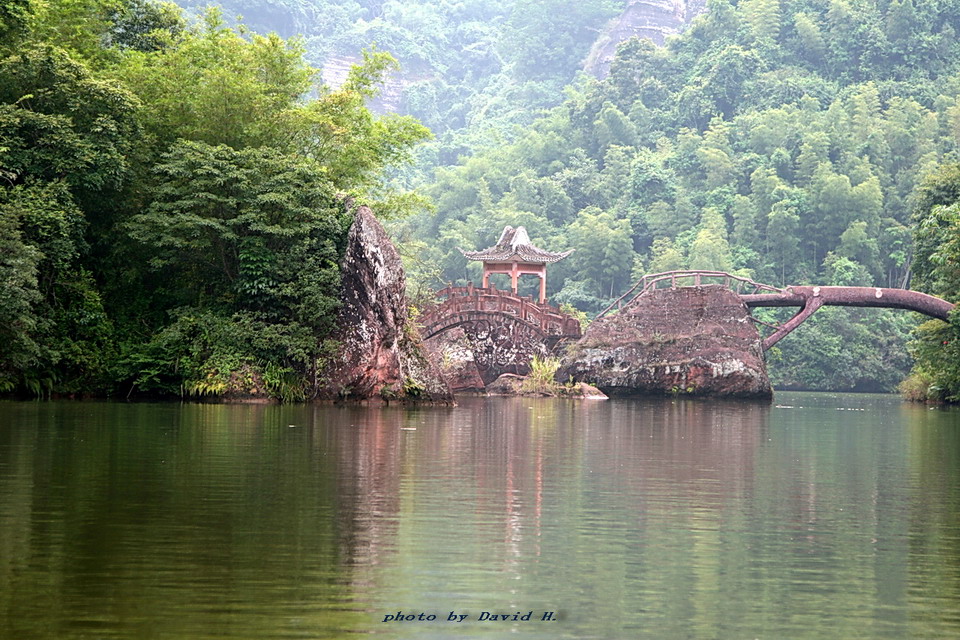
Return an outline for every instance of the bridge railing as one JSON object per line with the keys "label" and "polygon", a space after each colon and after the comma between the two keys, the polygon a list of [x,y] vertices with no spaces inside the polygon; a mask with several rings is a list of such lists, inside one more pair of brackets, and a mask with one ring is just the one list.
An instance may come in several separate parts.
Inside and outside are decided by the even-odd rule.
{"label": "bridge railing", "polygon": [[472,312],[503,313],[534,325],[538,325],[543,332],[548,334],[578,336],[581,332],[579,321],[554,306],[537,302],[530,296],[515,296],[512,292],[499,290],[494,287],[476,287],[471,284],[464,287],[448,287],[436,292],[436,296],[443,299],[440,303],[427,309],[419,319],[420,324],[426,329],[428,334],[438,326],[447,322],[453,317]]}
{"label": "bridge railing", "polygon": [[603,317],[614,310],[618,311],[629,305],[639,297],[648,292],[656,289],[667,283],[671,289],[687,286],[699,287],[708,284],[714,285],[718,284],[734,291],[739,295],[745,293],[757,294],[761,292],[784,293],[783,289],[756,282],[748,278],[720,271],[692,270],[675,270],[666,272],[645,275],[639,280],[626,292],[598,314],[597,318]]}

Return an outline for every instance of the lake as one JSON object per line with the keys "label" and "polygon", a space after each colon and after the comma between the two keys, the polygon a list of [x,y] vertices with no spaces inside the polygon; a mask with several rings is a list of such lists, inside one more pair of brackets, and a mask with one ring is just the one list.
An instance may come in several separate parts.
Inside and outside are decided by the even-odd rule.
{"label": "lake", "polygon": [[0,402],[0,638],[230,638],[342,638],[363,634],[394,638],[937,638],[960,637],[960,411],[903,403],[895,396],[778,393],[773,404],[672,399],[588,401],[518,398],[464,398],[456,408],[146,404],[91,402]]}

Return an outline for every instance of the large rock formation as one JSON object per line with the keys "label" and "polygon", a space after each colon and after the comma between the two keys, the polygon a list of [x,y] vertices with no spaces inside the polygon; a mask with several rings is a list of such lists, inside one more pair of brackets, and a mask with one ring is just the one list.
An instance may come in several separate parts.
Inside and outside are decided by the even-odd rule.
{"label": "large rock formation", "polygon": [[658,45],[663,45],[667,36],[678,33],[697,16],[706,10],[706,0],[632,0],[617,19],[612,20],[601,32],[594,44],[584,64],[585,71],[599,78],[606,77],[618,45],[631,37],[648,38]]}
{"label": "large rock formation", "polygon": [[440,365],[442,373],[454,393],[463,392],[482,392],[486,386],[478,368],[470,339],[462,328],[458,327],[424,340],[425,345],[432,358]]}
{"label": "large rock formation", "polygon": [[332,338],[339,345],[337,350],[318,374],[318,397],[328,399],[376,399],[448,403],[453,401],[452,393],[436,365],[429,359],[415,326],[408,318],[404,273],[399,254],[382,227],[368,207],[362,206],[356,209],[341,267],[342,289],[342,305],[338,315],[337,327]]}
{"label": "large rock formation", "polygon": [[572,379],[592,383],[609,395],[631,395],[672,394],[771,398],[772,393],[765,366],[759,333],[750,318],[748,310],[737,294],[721,286],[702,286],[650,291],[640,297],[637,302],[613,316],[601,318],[590,325],[582,338],[569,349],[556,376],[558,380]]}

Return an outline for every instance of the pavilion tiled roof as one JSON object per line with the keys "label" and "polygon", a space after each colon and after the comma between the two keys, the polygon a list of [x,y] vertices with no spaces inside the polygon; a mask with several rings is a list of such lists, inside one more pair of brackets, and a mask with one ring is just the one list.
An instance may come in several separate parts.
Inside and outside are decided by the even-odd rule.
{"label": "pavilion tiled roof", "polygon": [[554,263],[570,255],[572,250],[561,252],[551,252],[537,247],[532,244],[524,227],[520,226],[516,228],[508,225],[504,229],[496,245],[480,251],[468,251],[458,248],[464,256],[469,259],[487,262],[515,262],[538,263]]}

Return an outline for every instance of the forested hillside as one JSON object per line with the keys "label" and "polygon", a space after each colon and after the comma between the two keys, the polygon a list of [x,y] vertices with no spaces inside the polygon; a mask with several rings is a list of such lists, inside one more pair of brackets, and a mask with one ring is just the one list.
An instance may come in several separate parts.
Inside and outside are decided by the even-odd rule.
{"label": "forested hillside", "polygon": [[[956,154],[960,124],[957,38],[960,2],[832,2],[752,0],[736,4],[719,0],[683,35],[662,48],[636,40],[623,44],[605,81],[582,81],[568,88],[566,101],[523,131],[515,141],[462,159],[458,165],[439,169],[425,188],[437,204],[437,214],[410,220],[410,237],[434,238],[420,254],[440,266],[444,281],[477,278],[455,249],[488,246],[505,223],[526,225],[535,241],[552,250],[576,249],[572,257],[553,269],[551,298],[594,312],[640,274],[678,268],[712,268],[737,271],[772,284],[806,283],[905,286],[911,273],[914,191],[920,182]],[[915,319],[904,313],[835,309],[820,313],[770,354],[773,378],[780,384],[814,388],[865,389],[892,388],[910,367],[905,344]]]}
{"label": "forested hillside", "polygon": [[[542,109],[562,102],[564,86],[572,80],[606,21],[616,16],[625,3],[621,0],[590,0],[582,3],[563,0],[461,0],[454,2],[431,0],[221,0],[226,17],[242,16],[244,22],[259,31],[302,36],[309,62],[324,69],[333,81],[344,64],[357,60],[361,49],[372,44],[394,56],[403,65],[386,82],[387,107],[416,117],[436,135],[436,141],[420,150],[424,166],[453,163],[459,154],[487,146],[491,137],[511,137],[511,126],[530,124]],[[179,0],[178,4],[196,13],[209,4],[207,0]]]}
{"label": "forested hillside", "polygon": [[[0,310],[0,389],[222,393],[238,370],[265,381],[276,394],[296,398],[299,381],[319,351],[334,307],[335,265],[345,226],[333,193],[346,191],[375,202],[392,223],[416,290],[478,278],[457,250],[489,247],[506,224],[526,226],[535,243],[553,250],[575,249],[572,257],[551,267],[549,296],[592,314],[644,273],[684,267],[737,271],[764,282],[917,286],[955,301],[958,297],[956,204],[960,187],[954,164],[960,139],[960,0],[714,0],[688,30],[662,47],[638,39],[624,41],[602,80],[580,72],[607,25],[630,10],[627,0],[541,1],[224,0],[222,14],[191,0],[178,7],[149,0],[14,0],[0,10],[0,154],[4,297]],[[794,387],[872,390],[893,389],[912,366],[907,344],[918,318],[898,311],[824,309],[768,354],[775,383]],[[960,398],[955,328],[926,324],[911,347],[919,360],[910,386],[915,395]],[[320,86],[319,66],[350,63],[361,63],[336,90]],[[403,112],[378,116],[366,108],[384,86],[384,104]]]}
{"label": "forested hillside", "polygon": [[19,0],[2,4],[0,14],[0,391],[131,394],[145,392],[204,395],[254,387],[288,399],[303,398],[306,376],[322,353],[339,297],[339,262],[350,221],[336,193],[351,193],[387,212],[409,206],[410,198],[383,186],[383,168],[400,163],[429,132],[411,117],[376,117],[363,105],[394,61],[387,53],[369,53],[336,92],[320,86],[297,41],[242,33],[227,26],[215,9],[190,26],[175,6],[144,0],[65,0],[52,3]]}

